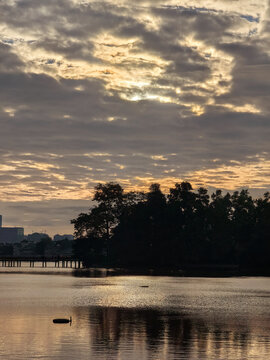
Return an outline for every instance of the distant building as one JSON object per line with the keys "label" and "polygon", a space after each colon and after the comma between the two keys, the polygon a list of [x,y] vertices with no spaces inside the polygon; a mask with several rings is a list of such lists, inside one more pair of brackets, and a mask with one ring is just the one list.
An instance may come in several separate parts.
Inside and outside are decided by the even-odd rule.
{"label": "distant building", "polygon": [[45,238],[49,238],[49,235],[45,233],[39,233],[35,232],[31,234],[27,234],[29,235],[25,236],[25,240],[27,240],[31,242],[38,242]]}
{"label": "distant building", "polygon": [[2,215],[0,215],[0,243],[12,244],[20,242],[24,239],[24,228],[20,227],[2,227]]}
{"label": "distant building", "polygon": [[70,234],[61,235],[57,234],[55,234],[53,240],[55,241],[59,241],[67,239],[68,240],[74,240],[74,236]]}

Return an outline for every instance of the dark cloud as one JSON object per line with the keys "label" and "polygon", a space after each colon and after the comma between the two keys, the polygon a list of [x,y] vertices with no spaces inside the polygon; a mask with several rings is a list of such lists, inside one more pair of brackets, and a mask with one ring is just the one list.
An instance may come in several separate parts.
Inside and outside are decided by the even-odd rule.
{"label": "dark cloud", "polygon": [[0,73],[5,73],[10,74],[10,72],[16,72],[21,70],[24,66],[23,62],[19,59],[17,55],[12,52],[12,47],[6,44],[0,42]]}
{"label": "dark cloud", "polygon": [[59,39],[51,39],[43,38],[41,41],[33,42],[32,47],[45,49],[44,50],[58,54],[64,55],[68,60],[73,59],[77,59],[84,60],[90,62],[101,62],[92,55],[93,51],[93,45],[90,41],[86,42],[80,41],[81,42],[75,41],[59,41]]}
{"label": "dark cloud", "polygon": [[[9,225],[17,221],[30,229],[32,224],[50,229],[64,228],[70,219],[85,208],[86,202],[74,199],[91,198],[91,190],[98,181],[120,181],[130,186],[156,179],[192,177],[193,172],[218,168],[218,175],[208,175],[210,184],[238,177],[229,167],[239,163],[246,165],[258,162],[257,177],[265,176],[260,164],[269,158],[269,94],[268,13],[257,15],[239,12],[229,10],[224,1],[224,10],[216,9],[214,0],[210,7],[165,6],[159,1],[139,1],[135,4],[124,0],[120,5],[104,2],[47,1],[43,5],[32,0],[23,0],[12,3],[0,3],[0,22],[6,29],[0,37],[0,123],[0,193],[3,200],[0,211],[6,215]],[[19,203],[12,203],[18,196]],[[267,187],[267,178],[262,186]]]}

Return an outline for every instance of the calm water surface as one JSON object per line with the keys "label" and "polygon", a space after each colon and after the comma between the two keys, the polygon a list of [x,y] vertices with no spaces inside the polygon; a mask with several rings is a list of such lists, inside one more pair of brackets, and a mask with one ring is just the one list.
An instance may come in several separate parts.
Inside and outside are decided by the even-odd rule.
{"label": "calm water surface", "polygon": [[[28,359],[83,359],[138,360],[151,359],[155,360],[190,359],[226,359],[239,360],[249,359],[270,360],[270,278],[228,278],[224,279],[204,278],[140,277],[79,278],[73,277],[69,271],[63,274],[32,273],[17,273],[0,273],[0,358],[5,360]],[[73,317],[73,324],[52,324],[53,317]]]}

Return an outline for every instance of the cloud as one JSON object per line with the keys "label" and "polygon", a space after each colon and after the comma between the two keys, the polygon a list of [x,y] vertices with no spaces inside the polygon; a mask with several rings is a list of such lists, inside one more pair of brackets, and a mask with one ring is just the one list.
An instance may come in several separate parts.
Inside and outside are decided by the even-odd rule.
{"label": "cloud", "polygon": [[245,162],[241,163],[237,161],[231,161],[230,165],[214,167],[209,169],[206,168],[189,174],[189,178],[192,183],[196,185],[202,184],[207,187],[211,186],[217,188],[221,188],[229,190],[234,190],[244,188],[259,189],[262,191],[265,189],[269,189],[270,185],[270,161],[266,160],[265,156],[257,155],[253,157],[250,157],[249,162]]}
{"label": "cloud", "polygon": [[[45,232],[52,236],[57,233],[64,234],[73,234],[73,227],[70,223],[70,220],[76,217],[81,212],[87,212],[91,205],[91,201],[77,200],[51,200],[40,202],[35,201],[21,202],[0,202],[0,214],[3,214],[3,226],[23,226],[26,234],[34,232]],[[49,210],[50,216],[47,215]]]}
{"label": "cloud", "polygon": [[[115,2],[109,0],[96,2],[71,0],[47,1],[43,4],[30,0],[0,3],[0,22],[2,31],[0,37],[0,196],[3,211],[11,222],[23,223],[29,228],[31,221],[55,230],[57,225],[50,222],[49,206],[58,209],[54,202],[77,202],[90,199],[93,188],[99,181],[119,181],[128,189],[137,188],[146,189],[151,181],[160,181],[166,191],[178,179],[191,179],[195,184],[204,183],[212,186],[232,188],[239,183],[262,191],[269,189],[268,177],[262,168],[269,160],[269,9],[266,0],[256,4],[251,1],[217,2],[213,0],[184,1],[177,7],[174,1],[137,1],[123,0]],[[30,214],[26,223],[18,213],[12,218],[11,202],[20,202],[21,206],[26,206]],[[41,207],[44,211],[40,222],[29,209]],[[64,220],[65,210],[61,207],[61,220],[57,224]],[[255,172],[253,177],[244,176],[249,172]],[[20,206],[22,213],[27,210]]]}
{"label": "cloud", "polygon": [[8,45],[3,43],[0,43],[0,72],[9,74],[12,72],[14,72],[18,71],[24,67],[24,63],[20,60],[16,54],[12,52],[12,48]]}

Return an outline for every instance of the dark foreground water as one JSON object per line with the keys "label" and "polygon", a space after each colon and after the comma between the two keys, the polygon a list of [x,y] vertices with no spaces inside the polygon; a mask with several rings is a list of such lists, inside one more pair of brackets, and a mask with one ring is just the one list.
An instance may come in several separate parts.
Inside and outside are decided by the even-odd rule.
{"label": "dark foreground water", "polygon": [[[193,278],[149,277],[80,278],[71,276],[68,272],[64,275],[0,273],[0,358],[5,360],[28,359],[74,359],[78,360],[93,359],[128,360],[195,359],[270,360],[270,278],[229,278],[223,279]],[[52,324],[53,317],[73,317],[73,324]]]}

